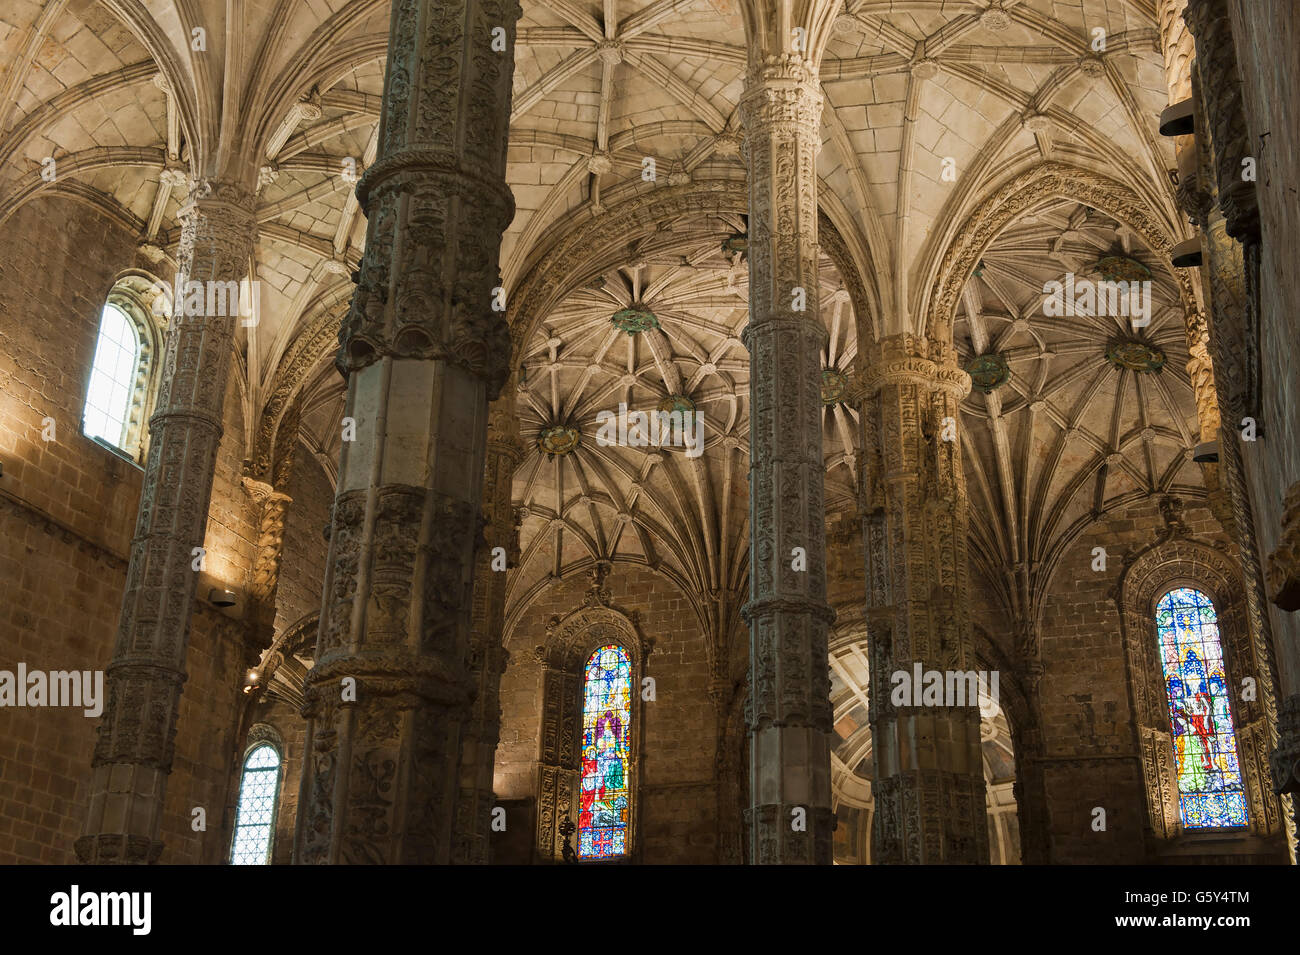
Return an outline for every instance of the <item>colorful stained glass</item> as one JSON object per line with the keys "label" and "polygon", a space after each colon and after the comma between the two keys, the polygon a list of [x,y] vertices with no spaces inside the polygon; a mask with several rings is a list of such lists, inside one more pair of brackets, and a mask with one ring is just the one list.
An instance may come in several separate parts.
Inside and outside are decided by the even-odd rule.
{"label": "colorful stained glass", "polygon": [[1166,593],[1157,606],[1157,630],[1170,709],[1181,818],[1187,829],[1242,827],[1248,824],[1247,808],[1227,690],[1227,682],[1214,606],[1206,595],[1188,587]]}
{"label": "colorful stained glass", "polygon": [[578,854],[581,859],[605,859],[625,855],[629,810],[629,736],[631,716],[631,660],[620,646],[608,645],[595,650],[586,662],[584,682],[583,742]]}

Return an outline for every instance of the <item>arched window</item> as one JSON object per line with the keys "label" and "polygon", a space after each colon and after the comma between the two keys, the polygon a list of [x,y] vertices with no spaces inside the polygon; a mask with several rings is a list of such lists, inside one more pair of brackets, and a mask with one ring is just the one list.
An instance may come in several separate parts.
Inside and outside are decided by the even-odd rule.
{"label": "arched window", "polygon": [[1199,590],[1183,587],[1169,591],[1157,602],[1156,617],[1158,638],[1170,716],[1181,820],[1186,829],[1230,828],[1248,826],[1245,789],[1239,763],[1237,742],[1227,692],[1227,682],[1215,608],[1210,599]]}
{"label": "arched window", "polygon": [[278,799],[281,758],[275,747],[267,743],[262,743],[249,750],[243,765],[231,855],[231,865],[264,865],[269,863]]}
{"label": "arched window", "polygon": [[595,650],[585,663],[583,689],[583,739],[578,837],[578,854],[580,859],[608,859],[626,855],[630,797],[631,659],[621,646],[609,644]]}
{"label": "arched window", "polygon": [[84,433],[91,438],[99,438],[116,448],[126,451],[131,407],[136,385],[140,351],[140,341],[134,324],[118,306],[110,303],[103,308],[98,339],[83,414]]}

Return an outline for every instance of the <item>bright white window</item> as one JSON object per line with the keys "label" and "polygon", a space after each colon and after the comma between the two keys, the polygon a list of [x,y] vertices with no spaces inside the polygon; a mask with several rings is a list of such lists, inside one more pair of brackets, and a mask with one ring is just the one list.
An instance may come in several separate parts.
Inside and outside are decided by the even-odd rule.
{"label": "bright white window", "polygon": [[101,439],[117,448],[126,449],[131,403],[136,384],[140,347],[139,337],[132,322],[123,311],[113,304],[107,304],[103,310],[99,335],[83,414],[83,429],[87,436]]}
{"label": "bright white window", "polygon": [[278,797],[280,756],[271,744],[262,744],[250,751],[244,763],[230,862],[235,865],[264,865],[270,863],[270,848]]}

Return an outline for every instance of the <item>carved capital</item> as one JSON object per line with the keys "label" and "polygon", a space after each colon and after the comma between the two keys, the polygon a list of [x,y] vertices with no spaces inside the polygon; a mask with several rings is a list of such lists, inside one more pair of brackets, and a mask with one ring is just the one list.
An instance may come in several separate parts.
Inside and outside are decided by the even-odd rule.
{"label": "carved capital", "polygon": [[922,339],[907,334],[882,338],[877,347],[877,360],[871,362],[863,378],[864,393],[871,396],[885,386],[907,384],[919,386],[927,390],[947,393],[960,400],[971,391],[971,380],[969,374],[957,366],[955,353],[950,347],[938,341]]}

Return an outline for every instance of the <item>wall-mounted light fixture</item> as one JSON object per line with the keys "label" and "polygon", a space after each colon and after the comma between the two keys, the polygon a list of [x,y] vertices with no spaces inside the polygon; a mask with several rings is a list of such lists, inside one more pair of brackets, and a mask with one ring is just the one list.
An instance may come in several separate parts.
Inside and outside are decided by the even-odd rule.
{"label": "wall-mounted light fixture", "polygon": [[237,602],[237,596],[234,591],[228,589],[216,588],[211,588],[208,594],[208,601],[213,605],[217,607],[229,607],[234,606]]}
{"label": "wall-mounted light fixture", "polygon": [[1171,105],[1162,111],[1159,122],[1159,131],[1162,136],[1171,137],[1195,134],[1195,119],[1192,99],[1188,98],[1178,103]]}
{"label": "wall-mounted light fixture", "polygon": [[247,671],[245,685],[242,690],[246,694],[250,694],[256,691],[260,687],[261,674],[258,669],[251,669]]}
{"label": "wall-mounted light fixture", "polygon": [[1219,445],[1217,440],[1198,443],[1195,447],[1193,453],[1193,461],[1197,463],[1209,463],[1218,462],[1219,458]]}
{"label": "wall-mounted light fixture", "polygon": [[1177,244],[1170,250],[1171,263],[1176,268],[1197,268],[1202,264],[1202,249],[1200,237],[1193,237]]}

